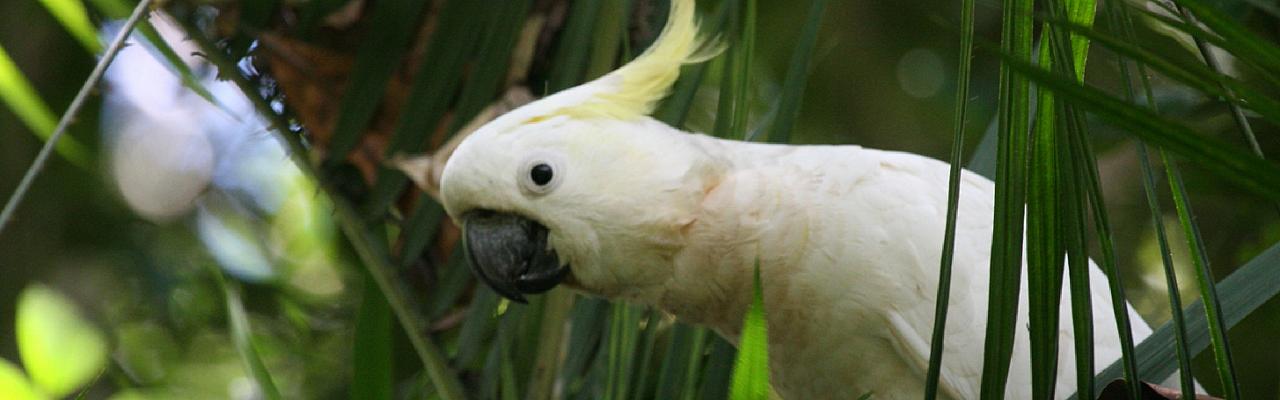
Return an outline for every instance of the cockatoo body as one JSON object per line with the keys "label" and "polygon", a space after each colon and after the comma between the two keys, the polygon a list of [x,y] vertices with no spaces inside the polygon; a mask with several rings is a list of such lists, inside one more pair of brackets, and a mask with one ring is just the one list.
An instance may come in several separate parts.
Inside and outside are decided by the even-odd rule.
{"label": "cockatoo body", "polygon": [[[922,156],[850,146],[792,146],[736,142],[680,131],[646,115],[667,92],[682,64],[703,60],[709,53],[698,38],[691,0],[675,0],[663,35],[635,61],[597,80],[536,101],[495,119],[462,141],[443,168],[440,193],[448,214],[463,227],[468,256],[478,277],[504,296],[518,301],[562,283],[587,294],[653,306],[692,323],[708,326],[735,344],[752,291],[753,267],[759,259],[768,327],[772,385],[786,399],[852,399],[869,392],[879,399],[921,398],[928,358],[946,208],[948,164]],[[944,398],[978,398],[985,329],[994,184],[967,171],[962,176],[953,277],[941,385]],[[1106,277],[1094,266],[1091,272],[1097,365],[1103,368],[1120,355]],[[1063,300],[1057,397],[1072,395],[1075,383],[1070,303]],[[1030,398],[1029,348],[1026,329],[1018,329],[1007,393],[1008,399]],[[1135,314],[1134,335],[1140,339],[1151,331]],[[1025,280],[1018,326],[1026,327]]]}

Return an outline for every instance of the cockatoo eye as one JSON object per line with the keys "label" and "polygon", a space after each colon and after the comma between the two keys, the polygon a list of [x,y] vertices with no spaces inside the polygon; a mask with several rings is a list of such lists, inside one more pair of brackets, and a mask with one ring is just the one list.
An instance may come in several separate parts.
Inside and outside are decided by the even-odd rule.
{"label": "cockatoo eye", "polygon": [[518,181],[523,191],[530,195],[541,195],[549,193],[556,188],[562,179],[563,171],[559,158],[548,154],[541,154],[527,160],[518,172]]}
{"label": "cockatoo eye", "polygon": [[554,174],[552,167],[545,163],[540,163],[533,166],[530,172],[530,177],[534,184],[541,186],[545,186],[551,182]]}

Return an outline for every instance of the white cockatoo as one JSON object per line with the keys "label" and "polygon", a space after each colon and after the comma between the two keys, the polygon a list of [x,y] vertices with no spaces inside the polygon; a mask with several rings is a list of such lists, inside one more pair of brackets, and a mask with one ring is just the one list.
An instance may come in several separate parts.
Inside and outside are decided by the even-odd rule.
{"label": "white cockatoo", "polygon": [[[490,287],[515,302],[562,284],[588,294],[656,307],[691,323],[707,326],[735,344],[752,291],[754,267],[759,260],[768,325],[771,384],[785,399],[852,399],[869,392],[879,399],[921,399],[928,359],[947,200],[948,164],[923,156],[851,146],[804,146],[746,143],[685,132],[649,117],[657,102],[667,95],[682,65],[705,60],[717,50],[700,38],[692,0],[673,0],[667,23],[656,42],[637,59],[596,80],[524,105],[480,127],[459,144],[438,174],[439,195],[449,216],[464,228],[463,240],[474,272]],[[994,184],[967,170],[962,176],[952,288],[941,382],[944,398],[978,399],[987,312],[989,252],[992,233]],[[1092,272],[1096,365],[1103,368],[1121,356],[1106,278],[1094,265]],[[1068,300],[1063,302],[1056,395],[1063,398],[1075,392],[1073,337]],[[1029,344],[1026,329],[1018,330],[1006,397],[1030,399]],[[1149,335],[1152,330],[1130,311],[1137,340]],[[1027,326],[1025,276],[1018,326]]]}

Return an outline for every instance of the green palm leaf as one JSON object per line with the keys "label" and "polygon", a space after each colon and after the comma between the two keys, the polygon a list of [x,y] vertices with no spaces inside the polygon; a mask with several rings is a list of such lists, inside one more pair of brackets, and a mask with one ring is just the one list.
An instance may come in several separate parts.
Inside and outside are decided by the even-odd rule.
{"label": "green palm leaf", "polygon": [[[0,47],[0,99],[35,135],[47,141],[57,125],[57,118],[24,75],[2,47]],[[64,137],[56,145],[56,151],[71,163],[81,167],[89,167],[89,153],[83,145],[73,137]]]}

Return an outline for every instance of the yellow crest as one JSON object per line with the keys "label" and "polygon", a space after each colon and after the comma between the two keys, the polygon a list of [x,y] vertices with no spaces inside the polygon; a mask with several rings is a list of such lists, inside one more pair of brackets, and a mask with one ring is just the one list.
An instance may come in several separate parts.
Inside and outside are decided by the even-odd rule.
{"label": "yellow crest", "polygon": [[621,119],[631,119],[650,114],[660,100],[667,96],[683,65],[705,61],[719,53],[720,46],[709,46],[699,31],[694,0],[672,0],[667,22],[655,42],[643,53],[632,61],[592,82],[569,90],[574,91],[585,90],[568,97],[578,100],[553,110],[548,114],[578,117],[605,117]]}

